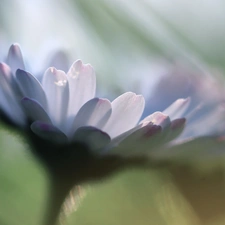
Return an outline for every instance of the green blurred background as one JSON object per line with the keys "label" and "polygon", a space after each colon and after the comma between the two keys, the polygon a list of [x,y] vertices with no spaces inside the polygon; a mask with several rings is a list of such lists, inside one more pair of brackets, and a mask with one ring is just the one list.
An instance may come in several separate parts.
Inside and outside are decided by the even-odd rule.
{"label": "green blurred background", "polygon": [[[152,0],[147,1],[91,0],[64,1],[42,0],[11,0],[7,1],[2,0],[0,10],[0,59],[3,60],[11,43],[18,42],[21,46],[28,66],[35,72],[39,72],[47,65],[49,53],[54,50],[64,50],[68,53],[70,62],[80,57],[85,63],[90,62],[96,70],[99,93],[111,98],[116,95],[128,90],[142,90],[136,85],[140,78],[148,79],[153,83],[158,79],[152,68],[155,62],[166,60],[172,62],[177,60],[186,61],[194,66],[199,66],[211,72],[216,70],[220,73],[224,73],[225,67],[224,34],[225,4],[222,0],[212,1],[185,1],[174,0],[170,1]],[[223,172],[209,173],[197,173],[190,170],[184,170],[179,167],[174,169],[142,170],[129,170],[124,171],[96,184],[85,184],[80,191],[86,196],[79,201],[79,192],[77,199],[78,209],[67,217],[65,224],[75,224],[84,225],[88,224],[123,225],[146,224],[160,225],[225,224],[225,219],[223,215],[224,201],[224,183]],[[28,147],[20,135],[9,130],[5,126],[1,126],[0,145],[0,225],[35,225],[40,223],[44,209],[47,184],[47,178],[42,167],[28,151]]]}

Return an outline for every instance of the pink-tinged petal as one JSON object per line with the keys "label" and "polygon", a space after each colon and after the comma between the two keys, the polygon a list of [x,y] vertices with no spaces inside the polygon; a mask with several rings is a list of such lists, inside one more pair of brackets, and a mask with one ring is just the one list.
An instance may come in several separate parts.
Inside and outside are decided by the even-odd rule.
{"label": "pink-tinged petal", "polygon": [[16,79],[13,75],[11,69],[8,65],[4,63],[0,63],[0,72],[4,78],[4,79],[7,84],[3,84],[4,88],[6,88],[10,86],[10,87],[15,95],[19,98],[21,98],[22,94],[20,90],[19,89],[18,85],[16,81]]}
{"label": "pink-tinged petal", "polygon": [[51,123],[51,119],[49,117],[47,113],[40,104],[36,100],[25,97],[21,101],[22,104],[25,112],[28,118],[33,121],[37,121],[38,120],[44,122]]}
{"label": "pink-tinged petal", "polygon": [[16,72],[16,76],[18,83],[18,84],[23,95],[23,97],[27,96],[26,97],[34,99],[41,104],[44,109],[47,109],[47,103],[45,93],[40,83],[34,76],[27,72],[23,70],[18,69]]}
{"label": "pink-tinged petal", "polygon": [[166,109],[162,112],[167,115],[172,119],[170,120],[172,120],[182,117],[188,108],[190,104],[190,98],[185,98],[187,99],[179,99],[177,100],[173,103]]}
{"label": "pink-tinged petal", "polygon": [[95,98],[88,101],[88,102],[84,104],[78,112],[73,123],[72,130],[72,132],[79,128],[79,127],[86,126],[93,126],[100,129],[105,125],[110,117],[112,111],[111,107],[111,103],[106,99],[103,99]]}
{"label": "pink-tinged petal", "polygon": [[103,129],[105,131],[109,134],[111,138],[113,138],[131,129],[136,126],[143,112],[145,103],[143,96],[130,92],[128,92],[124,94],[115,99],[112,103],[112,114],[107,124],[106,125]]}
{"label": "pink-tinged petal", "polygon": [[7,64],[9,65],[11,69],[13,74],[15,74],[15,73],[17,69],[21,69],[24,70],[25,68],[22,54],[20,48],[18,44],[12,44],[10,48],[8,54],[7,60]]}
{"label": "pink-tinged petal", "polygon": [[26,124],[25,116],[19,104],[18,99],[18,95],[17,90],[18,90],[15,85],[16,85],[12,77],[12,75],[9,68],[6,64],[2,63],[0,63],[0,106],[1,108],[12,121],[22,126]]}
{"label": "pink-tinged petal", "polygon": [[55,125],[59,127],[64,131],[65,131],[66,127],[66,122],[68,106],[69,96],[69,88],[66,74],[62,71],[58,70],[52,67],[48,69],[47,70],[44,75],[42,84],[46,95],[48,107],[47,111],[49,116],[50,116],[53,123]]}
{"label": "pink-tinged petal", "polygon": [[160,112],[156,112],[152,114],[143,119],[140,123],[140,124],[143,123],[150,122],[156,125],[158,125],[160,126],[164,129],[170,125],[170,120],[169,116],[166,115]]}
{"label": "pink-tinged petal", "polygon": [[91,65],[89,64],[83,64],[81,60],[76,60],[70,68],[67,74],[69,83],[70,99],[69,105],[68,116],[75,116],[79,110],[86,102],[95,97],[96,84],[96,80],[95,73]]}
{"label": "pink-tinged petal", "polygon": [[74,133],[72,141],[82,142],[88,145],[90,149],[94,151],[96,153],[102,152],[106,145],[107,146],[109,144],[111,139],[110,138],[108,134],[94,127],[88,126],[86,127],[81,127]]}
{"label": "pink-tinged petal", "polygon": [[42,138],[46,140],[51,141],[55,143],[63,144],[67,143],[68,140],[65,134],[60,130],[51,124],[50,123],[46,123],[41,121],[36,121],[31,124],[31,130],[37,135]]}

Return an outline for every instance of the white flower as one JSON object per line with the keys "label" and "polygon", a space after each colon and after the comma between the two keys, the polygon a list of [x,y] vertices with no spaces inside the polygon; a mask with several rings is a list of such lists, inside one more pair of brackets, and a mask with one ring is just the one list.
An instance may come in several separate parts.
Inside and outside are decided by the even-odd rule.
{"label": "white flower", "polygon": [[[48,68],[45,72],[40,83],[33,75],[25,71],[23,59],[19,46],[15,44],[11,46],[6,63],[0,63],[0,90],[1,94],[0,105],[1,109],[8,118],[20,126],[26,128],[29,123],[33,132],[38,136],[44,139],[50,140],[56,143],[64,144],[76,142],[84,142],[93,150],[102,153],[116,146],[120,143],[127,146],[131,144],[138,148],[131,148],[138,153],[146,151],[145,145],[154,144],[162,144],[169,141],[181,133],[185,122],[182,116],[188,107],[190,99],[180,99],[176,101],[162,113],[156,112],[139,122],[143,112],[145,103],[143,96],[130,92],[125,93],[120,96],[111,102],[107,99],[95,97],[96,83],[95,73],[90,64],[83,64],[81,60],[74,62],[67,73],[52,67]],[[137,147],[141,143],[142,148]],[[172,122],[169,117],[173,118]]]}

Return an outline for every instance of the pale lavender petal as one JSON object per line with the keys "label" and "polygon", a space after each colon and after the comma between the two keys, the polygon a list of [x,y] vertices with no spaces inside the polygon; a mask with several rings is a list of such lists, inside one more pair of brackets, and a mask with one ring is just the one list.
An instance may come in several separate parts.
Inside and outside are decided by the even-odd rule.
{"label": "pale lavender petal", "polygon": [[46,140],[51,141],[55,143],[63,144],[67,143],[68,140],[65,134],[60,130],[51,124],[49,123],[45,123],[40,121],[36,121],[31,124],[31,130],[37,135],[42,138]]}
{"label": "pale lavender petal", "polygon": [[156,112],[152,114],[143,119],[140,123],[140,124],[143,123],[150,122],[156,125],[158,125],[162,127],[163,129],[169,126],[170,124],[170,120],[169,116],[166,115],[160,112]]}
{"label": "pale lavender petal", "polygon": [[51,123],[51,119],[49,117],[47,113],[40,104],[36,100],[25,97],[21,101],[22,104],[26,114],[28,118],[32,120],[32,121],[36,121],[38,120],[44,122]]}
{"label": "pale lavender petal", "polygon": [[94,152],[102,152],[106,145],[108,145],[110,142],[110,138],[108,134],[94,127],[88,126],[86,127],[80,127],[74,134],[72,141],[82,142],[87,144]]}
{"label": "pale lavender petal", "polygon": [[8,88],[5,86],[10,86],[10,87],[15,95],[18,99],[21,98],[22,94],[20,90],[19,89],[15,76],[13,76],[11,69],[8,65],[4,63],[0,63],[0,72],[4,77],[5,81],[3,82],[7,82],[7,85],[3,85],[5,89],[6,88]]}
{"label": "pale lavender petal", "polygon": [[77,60],[70,68],[67,74],[69,83],[70,99],[69,105],[68,116],[75,116],[78,111],[82,106],[84,104],[91,99],[95,97],[96,81],[95,73],[91,65],[89,64],[83,64],[81,60]]}
{"label": "pale lavender petal", "polygon": [[12,44],[10,48],[8,54],[7,61],[6,61],[8,65],[9,65],[11,69],[13,74],[15,74],[15,73],[17,69],[21,69],[24,70],[25,68],[22,54],[20,48],[18,44]]}
{"label": "pale lavender petal", "polygon": [[172,120],[182,117],[188,108],[190,104],[190,98],[185,98],[187,99],[179,99],[177,100],[173,103],[166,109],[162,112],[167,115],[172,119],[170,120]]}
{"label": "pale lavender petal", "polygon": [[47,101],[48,106],[48,110],[47,111],[49,116],[51,117],[53,124],[61,128],[64,132],[66,128],[66,122],[69,97],[69,90],[67,78],[66,74],[62,71],[58,70],[52,67],[48,69],[47,70],[44,75],[42,85],[43,83],[43,89],[45,90]]}
{"label": "pale lavender petal", "polygon": [[143,96],[130,92],[128,92],[124,94],[115,99],[112,103],[112,114],[108,122],[104,128],[102,129],[105,131],[109,134],[111,138],[113,138],[131,129],[136,126],[141,116],[144,109],[145,102]]}
{"label": "pale lavender petal", "polygon": [[27,72],[23,70],[18,69],[16,73],[16,77],[21,91],[23,93],[23,97],[26,97],[34,99],[40,103],[44,109],[47,109],[47,103],[45,93],[40,83],[34,76]]}
{"label": "pale lavender petal", "polygon": [[110,117],[112,111],[111,107],[111,103],[106,99],[103,99],[95,98],[88,101],[88,102],[84,104],[78,112],[73,123],[72,129],[72,133],[73,132],[80,127],[85,126],[93,126],[100,129],[105,125]]}
{"label": "pale lavender petal", "polygon": [[17,92],[16,92],[12,76],[11,72],[9,68],[6,64],[2,63],[0,63],[0,106],[2,109],[11,120],[18,124],[22,126],[24,126],[26,122],[24,113],[23,113],[22,109],[19,104],[17,97]]}

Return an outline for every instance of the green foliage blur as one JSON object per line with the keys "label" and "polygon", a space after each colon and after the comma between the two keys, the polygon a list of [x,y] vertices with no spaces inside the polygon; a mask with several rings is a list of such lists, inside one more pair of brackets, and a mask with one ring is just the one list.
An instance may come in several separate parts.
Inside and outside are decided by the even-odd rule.
{"label": "green foliage blur", "polygon": [[[10,0],[1,2],[0,13],[0,58],[4,59],[9,45],[14,42],[20,43],[29,67],[34,63],[36,71],[40,71],[43,67],[49,52],[56,48],[65,50],[69,55],[72,61],[78,58],[91,63],[96,70],[99,88],[104,94],[108,89],[111,96],[127,91],[143,72],[144,64],[150,63],[156,59],[179,60],[202,66],[211,72],[215,70],[225,74],[224,27],[225,3],[221,0],[210,2],[180,0],[166,1],[130,1],[78,0],[65,1],[61,0],[55,1],[51,0],[43,1]],[[72,225],[102,225],[208,225],[225,224],[225,195],[223,170],[207,172],[197,172],[193,169],[178,165],[173,168],[153,170],[138,170],[124,171],[96,184],[86,184],[81,187],[85,193],[85,197],[81,199],[77,210],[70,213],[65,220],[65,224]],[[40,225],[44,212],[48,180],[43,168],[30,153],[28,147],[21,137],[14,134],[4,126],[0,126],[0,225]],[[134,67],[138,71],[131,76],[129,76]]]}

